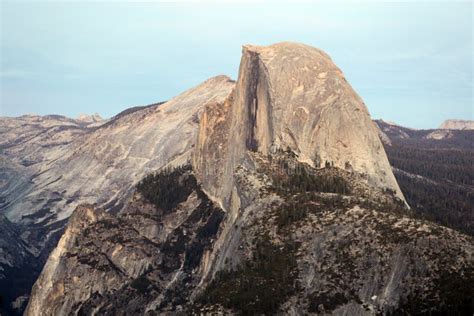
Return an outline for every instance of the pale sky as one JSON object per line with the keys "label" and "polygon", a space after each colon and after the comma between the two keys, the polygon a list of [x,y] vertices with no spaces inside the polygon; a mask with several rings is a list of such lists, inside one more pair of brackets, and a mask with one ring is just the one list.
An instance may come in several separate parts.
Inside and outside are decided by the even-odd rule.
{"label": "pale sky", "polygon": [[296,41],[324,49],[342,70],[351,84],[364,100],[374,118],[383,118],[409,127],[434,128],[447,118],[474,119],[473,82],[473,3],[469,1],[407,2],[319,2],[315,3],[291,2],[264,2],[202,3],[85,1],[42,2],[36,1],[1,1],[1,67],[0,72],[1,116],[17,116],[28,113],[57,114],[76,117],[81,113],[98,113],[104,117],[109,117],[131,106],[144,105],[168,99],[212,76],[224,74],[236,79],[242,45],[246,43],[265,45],[281,41]]}

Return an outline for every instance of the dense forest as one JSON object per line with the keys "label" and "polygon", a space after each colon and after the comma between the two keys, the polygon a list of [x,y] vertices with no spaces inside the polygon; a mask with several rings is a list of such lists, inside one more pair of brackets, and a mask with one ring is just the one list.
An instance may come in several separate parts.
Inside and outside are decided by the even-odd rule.
{"label": "dense forest", "polygon": [[474,236],[474,158],[474,131],[470,130],[462,131],[450,131],[450,137],[438,140],[426,138],[433,131],[419,130],[413,130],[384,123],[377,122],[390,139],[392,144],[385,144],[385,149],[391,164],[395,169],[395,175],[402,190],[408,202],[417,214],[425,218],[461,231]]}
{"label": "dense forest", "polygon": [[[432,149],[459,149],[474,150],[474,130],[419,130],[407,128],[387,123],[377,119],[375,122],[379,127],[390,139],[394,144],[401,144],[405,146]],[[441,133],[446,133],[446,137],[439,139],[434,139],[429,136],[434,132]]]}

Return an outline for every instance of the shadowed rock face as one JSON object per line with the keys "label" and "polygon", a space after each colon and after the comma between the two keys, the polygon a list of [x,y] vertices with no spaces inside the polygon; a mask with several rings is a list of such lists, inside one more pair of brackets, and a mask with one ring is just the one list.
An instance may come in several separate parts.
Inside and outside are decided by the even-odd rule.
{"label": "shadowed rock face", "polygon": [[224,214],[220,208],[213,204],[200,189],[191,173],[187,171],[170,181],[175,188],[184,190],[182,183],[186,182],[189,192],[183,196],[183,201],[170,209],[161,209],[144,199],[140,193],[135,194],[125,209],[116,216],[88,205],[78,207],[71,217],[67,229],[50,257],[34,287],[26,315],[53,315],[90,314],[94,311],[100,314],[116,314],[122,312],[143,315],[146,311],[158,309],[163,310],[182,304],[187,300],[201,279],[201,270],[211,249]]}
{"label": "shadowed rock face", "polygon": [[[30,291],[31,287],[41,270],[38,260],[34,257],[35,249],[30,248],[22,239],[20,235],[22,230],[18,225],[12,223],[2,215],[0,215],[0,313],[8,315],[4,310],[13,313],[22,311],[26,307],[22,304]],[[16,304],[11,304],[16,300]]]}

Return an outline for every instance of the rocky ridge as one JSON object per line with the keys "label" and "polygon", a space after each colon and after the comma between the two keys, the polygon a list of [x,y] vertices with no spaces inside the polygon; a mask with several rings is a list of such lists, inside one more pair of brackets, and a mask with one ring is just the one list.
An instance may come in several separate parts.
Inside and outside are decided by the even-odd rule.
{"label": "rocky ridge", "polygon": [[[51,255],[33,290],[26,314],[145,314],[180,313],[307,314],[442,313],[448,310],[463,312],[470,309],[473,278],[473,237],[413,217],[407,208],[367,109],[325,53],[301,44],[281,43],[266,47],[244,46],[237,84],[225,83],[226,90],[216,98],[208,97],[204,103],[189,103],[188,112],[199,107],[191,122],[199,125],[183,156],[159,167],[130,190],[136,192],[115,214],[90,206],[78,207],[57,247]],[[182,144],[181,136],[163,144],[163,149]],[[158,110],[149,107],[147,117]],[[164,132],[160,137],[172,136]]]}
{"label": "rocky ridge", "polygon": [[[191,152],[196,142],[200,113],[207,104],[225,99],[235,85],[228,77],[220,76],[210,79],[198,86],[189,90],[167,102],[126,110],[106,122],[89,124],[58,116],[38,117],[2,118],[2,143],[0,159],[0,212],[19,228],[19,242],[27,244],[34,254],[27,268],[32,272],[31,286],[38,274],[34,267],[42,267],[61,236],[72,212],[81,204],[94,204],[109,212],[115,213],[127,205],[127,200],[132,197],[135,184],[148,173],[169,165],[181,165],[191,159]],[[15,287],[14,275],[10,273],[6,276]],[[0,241],[8,239],[4,232],[0,232]],[[4,304],[10,306],[11,300],[5,300]]]}
{"label": "rocky ridge", "polygon": [[91,115],[85,114],[80,114],[77,118],[77,120],[90,124],[99,123],[103,123],[104,120],[103,119],[98,113],[95,113]]}
{"label": "rocky ridge", "polygon": [[[190,159],[190,153],[196,138],[200,113],[207,103],[226,98],[234,84],[228,77],[220,76],[209,80],[202,84],[163,104],[144,108],[119,117],[89,131],[81,131],[81,135],[69,138],[68,142],[52,149],[35,151],[45,155],[45,159],[36,160],[34,165],[26,167],[25,174],[29,181],[22,186],[16,186],[16,190],[8,190],[1,192],[4,203],[2,211],[10,220],[30,225],[50,226],[57,222],[68,218],[74,209],[82,203],[97,204],[108,210],[113,209],[117,211],[123,206],[123,202],[133,185],[146,174],[168,164],[181,164]],[[18,154],[14,155],[5,149],[4,154],[9,161],[29,156],[21,152],[28,149],[27,145],[17,145]],[[8,181],[17,181],[9,176],[4,187],[13,187]],[[39,147],[49,146],[35,140]],[[40,137],[48,138],[43,130]],[[9,128],[5,133],[10,133]]]}
{"label": "rocky ridge", "polygon": [[458,120],[450,119],[452,120],[447,120],[442,123],[439,128],[440,129],[463,130],[473,130],[474,128],[474,121],[472,120]]}
{"label": "rocky ridge", "polygon": [[25,115],[17,118],[5,117],[0,117],[0,133],[2,136],[0,143],[1,155],[13,161],[26,167],[40,164],[44,164],[52,160],[48,154],[68,145],[73,141],[90,131],[91,125],[90,123],[72,119],[58,115],[37,116],[35,115]]}
{"label": "rocky ridge", "polygon": [[395,141],[402,141],[411,142],[427,140],[426,144],[429,144],[435,147],[445,147],[452,143],[456,147],[474,147],[474,142],[472,136],[473,131],[469,129],[425,129],[427,130],[409,128],[398,125],[394,123],[390,123],[382,120],[374,120],[378,129],[379,136],[383,143],[390,145]]}
{"label": "rocky ridge", "polygon": [[[165,309],[169,306],[175,306],[186,300],[191,291],[199,282],[197,270],[201,261],[208,253],[224,213],[201,191],[189,169],[186,167],[172,173],[178,178],[166,183],[176,190],[189,191],[167,208],[157,207],[137,192],[127,207],[116,216],[89,206],[81,206],[74,213],[64,234],[45,267],[33,290],[27,313],[32,315],[74,313],[115,313],[126,310],[130,313],[144,313],[148,310]],[[51,288],[51,280],[57,280]],[[52,302],[47,307],[43,302]],[[134,296],[132,301],[127,299]]]}
{"label": "rocky ridge", "polygon": [[[259,153],[247,155],[245,164],[238,167],[235,174],[237,189],[243,206],[236,215],[224,211],[201,190],[190,167],[179,168],[170,173],[166,171],[144,180],[128,206],[116,216],[87,206],[80,207],[75,211],[66,231],[35,285],[26,315],[107,314],[118,313],[156,315],[164,313],[184,314],[203,313],[321,314],[325,313],[367,315],[378,313],[442,312],[446,310],[463,310],[468,308],[473,279],[473,238],[432,223],[410,218],[410,212],[389,193],[365,184],[358,176],[334,167],[315,169],[298,161],[291,152],[279,152],[270,159]],[[174,206],[162,208],[143,197],[147,191],[156,192],[163,202],[174,192],[185,192]]]}

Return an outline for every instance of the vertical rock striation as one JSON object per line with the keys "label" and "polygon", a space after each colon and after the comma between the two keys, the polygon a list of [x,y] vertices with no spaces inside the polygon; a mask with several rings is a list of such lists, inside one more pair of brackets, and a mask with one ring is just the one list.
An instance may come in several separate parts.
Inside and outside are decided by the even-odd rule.
{"label": "vertical rock striation", "polygon": [[[234,169],[243,162],[247,151],[257,151],[266,155],[278,150],[290,150],[297,154],[300,160],[316,167],[324,167],[326,163],[339,168],[362,174],[370,185],[391,190],[402,200],[405,200],[393,174],[376,128],[363,101],[347,82],[341,70],[334,64],[329,56],[320,50],[306,45],[294,43],[280,43],[265,47],[247,45],[243,47],[243,52],[235,90],[219,111],[215,105],[207,108],[205,119],[201,121],[198,145],[194,159],[197,171],[201,176],[205,188],[228,208],[232,206],[233,176]],[[214,115],[212,120],[206,119]]]}
{"label": "vertical rock striation", "polygon": [[[473,254],[472,238],[435,224],[414,219],[401,202],[403,198],[366,107],[325,52],[300,44],[281,43],[267,47],[245,46],[236,85],[224,78],[214,80],[222,89],[214,90],[213,85],[191,90],[162,107],[168,125],[143,124],[148,119],[152,119],[159,110],[150,112],[137,129],[164,129],[166,133],[155,134],[157,146],[151,156],[167,154],[167,164],[147,166],[156,168],[156,174],[147,176],[140,182],[128,204],[117,214],[94,210],[87,206],[77,208],[58,246],[51,256],[35,286],[27,310],[26,315],[139,314],[324,314],[347,315],[442,313],[447,310],[462,311],[472,306]],[[137,136],[124,126],[122,132],[133,139]],[[176,134],[176,129],[199,123],[199,128],[187,128]],[[150,133],[138,133],[145,139]],[[168,171],[170,165],[180,167]],[[186,164],[192,157],[192,167]]]}

